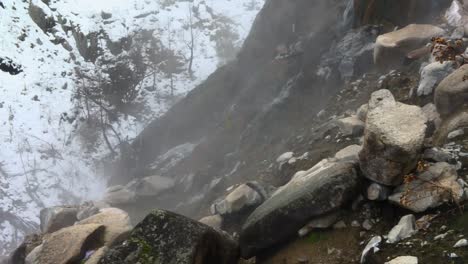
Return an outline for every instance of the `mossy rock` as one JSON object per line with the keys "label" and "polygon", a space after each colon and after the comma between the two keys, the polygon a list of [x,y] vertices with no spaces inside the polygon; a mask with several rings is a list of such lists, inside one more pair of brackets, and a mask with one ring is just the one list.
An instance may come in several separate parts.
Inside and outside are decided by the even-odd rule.
{"label": "mossy rock", "polygon": [[208,263],[231,264],[237,263],[239,258],[239,252],[237,244],[229,237],[203,224],[180,215],[171,212],[160,210],[156,210],[151,213],[140,223],[135,228],[132,232],[131,237],[121,244],[110,249],[106,255],[101,259],[100,264],[128,263],[155,264],[197,264]]}

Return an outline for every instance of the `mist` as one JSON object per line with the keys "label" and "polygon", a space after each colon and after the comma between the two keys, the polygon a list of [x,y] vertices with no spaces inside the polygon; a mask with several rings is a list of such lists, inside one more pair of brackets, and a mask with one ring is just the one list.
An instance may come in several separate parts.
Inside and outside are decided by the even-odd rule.
{"label": "mist", "polygon": [[[348,263],[436,263],[465,260],[464,202],[466,198],[466,109],[467,13],[464,1],[385,0],[293,1],[271,0],[152,0],[91,1],[87,0],[1,0],[0,11],[0,112],[2,147],[0,154],[0,263]],[[58,255],[57,247],[68,249]]]}

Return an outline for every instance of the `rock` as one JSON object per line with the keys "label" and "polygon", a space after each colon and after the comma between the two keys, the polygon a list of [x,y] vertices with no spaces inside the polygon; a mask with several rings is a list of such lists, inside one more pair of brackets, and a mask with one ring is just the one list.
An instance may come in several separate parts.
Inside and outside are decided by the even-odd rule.
{"label": "rock", "polygon": [[392,229],[389,233],[387,237],[387,243],[391,244],[396,243],[413,235],[417,232],[416,228],[415,219],[414,215],[406,215],[401,218],[398,224],[394,227]]}
{"label": "rock", "polygon": [[367,118],[368,106],[368,104],[363,104],[363,105],[358,108],[360,109],[358,109],[356,114],[358,119],[362,121],[362,122],[366,122]]}
{"label": "rock", "polygon": [[444,118],[448,116],[453,113],[455,113],[462,109],[466,104],[468,97],[468,65],[466,64],[456,70],[451,74],[444,79],[437,87],[435,91],[434,101],[438,111],[440,115]]}
{"label": "rock", "polygon": [[465,133],[464,129],[458,129],[456,130],[451,132],[447,135],[447,139],[451,140],[456,139],[456,138],[464,135]]}
{"label": "rock", "polygon": [[26,236],[23,242],[11,255],[7,262],[7,264],[19,264],[24,263],[26,257],[37,247],[42,244],[42,236],[40,235],[32,234],[34,235],[30,235]]}
{"label": "rock", "polygon": [[427,128],[426,133],[426,137],[431,137],[434,133],[440,126],[441,122],[440,116],[437,111],[436,106],[432,103],[427,103],[422,109],[423,113],[426,115],[427,119],[427,124],[426,122]]}
{"label": "rock", "polygon": [[361,136],[364,130],[364,122],[358,119],[357,116],[351,116],[349,117],[343,118],[336,121],[338,127],[343,135],[344,136],[357,136],[355,137]]}
{"label": "rock", "polygon": [[359,155],[361,170],[366,177],[371,180],[381,184],[393,186],[400,184],[403,180],[403,175],[407,174],[415,168],[422,148],[425,136],[427,118],[419,107],[396,102],[390,91],[386,90],[380,90],[373,93],[370,100],[364,139],[363,147]]}
{"label": "rock", "polygon": [[214,215],[212,216],[208,216],[201,219],[198,221],[206,225],[216,229],[220,231],[223,223],[223,219],[221,215]]}
{"label": "rock", "polygon": [[92,216],[81,221],[76,224],[81,225],[94,224],[103,225],[105,228],[103,240],[105,246],[109,247],[126,239],[130,232],[132,228],[130,221],[129,215],[122,210],[115,208],[108,208],[104,209],[101,209],[98,214]]}
{"label": "rock", "polygon": [[102,237],[105,229],[104,226],[95,224],[89,224],[87,225],[77,225],[64,228],[47,236],[44,237],[42,248],[37,259],[38,263],[43,264],[63,264],[77,262],[84,258],[84,253],[93,247],[96,242]]}
{"label": "rock", "polygon": [[65,227],[72,226],[77,220],[78,207],[58,206],[54,206],[56,207],[45,208],[40,211],[40,225],[42,233],[52,233],[61,229]]}
{"label": "rock", "polygon": [[[168,190],[174,187],[175,185],[175,180],[170,178],[163,177],[155,175],[156,176],[152,176],[146,177],[138,181],[137,182],[135,188],[136,188],[135,193],[139,196],[156,196],[163,192]],[[131,188],[127,188],[130,189],[131,191]]]}
{"label": "rock", "polygon": [[390,261],[385,263],[386,264],[418,264],[418,259],[417,257],[409,256],[400,256]]}
{"label": "rock", "polygon": [[460,239],[453,247],[455,248],[464,247],[468,246],[468,240],[466,239]]}
{"label": "rock", "polygon": [[341,220],[342,221],[339,221],[333,225],[333,228],[336,229],[342,229],[347,227],[347,226],[345,222]]}
{"label": "rock", "polygon": [[42,250],[42,244],[35,248],[26,256],[24,264],[37,264],[38,262],[39,255]]}
{"label": "rock", "polygon": [[282,163],[289,161],[294,155],[294,153],[292,152],[286,152],[279,156],[276,160],[276,162],[281,164]]}
{"label": "rock", "polygon": [[441,146],[445,144],[448,140],[448,136],[450,133],[459,129],[468,127],[468,111],[461,111],[457,113],[456,113],[445,119],[443,121],[440,126],[435,133],[433,139],[433,144],[437,146]]}
{"label": "rock", "polygon": [[254,189],[247,184],[242,184],[233,191],[226,196],[226,198],[219,202],[214,205],[214,212],[221,215],[225,215],[239,212],[245,209],[254,207],[258,205],[263,202],[263,198],[261,194],[260,194]]}
{"label": "rock", "polygon": [[430,41],[431,38],[441,36],[445,33],[443,29],[432,25],[424,24],[410,24],[404,28],[381,35],[377,38],[374,49],[374,62],[379,68],[387,69],[403,65],[406,55],[410,52],[423,46]]}
{"label": "rock", "polygon": [[433,147],[435,148],[431,148],[425,149],[423,156],[424,159],[429,161],[438,162],[448,162],[452,160],[453,158],[450,153],[443,150],[439,148]]}
{"label": "rock", "polygon": [[370,220],[368,219],[367,219],[362,223],[362,227],[366,230],[369,231],[371,230],[373,226]]}
{"label": "rock", "polygon": [[380,236],[375,236],[370,240],[364,249],[361,255],[360,263],[362,264],[366,262],[365,261],[370,252],[375,253],[380,250],[379,249],[378,246],[379,246],[382,240],[382,237]]}
{"label": "rock", "polygon": [[429,95],[433,93],[434,89],[441,81],[455,70],[455,63],[451,61],[447,61],[442,63],[438,62],[434,62],[429,64],[422,69],[421,73],[421,77],[419,85],[417,89],[417,96],[424,96]]}
{"label": "rock", "polygon": [[337,211],[332,213],[328,214],[314,219],[298,231],[298,236],[303,237],[309,233],[314,229],[325,229],[330,227],[337,222],[338,219],[340,215]]}
{"label": "rock", "polygon": [[377,183],[372,183],[367,189],[367,199],[371,200],[372,201],[382,201],[387,200],[388,196],[391,194],[391,190],[389,187],[381,185]]}
{"label": "rock", "polygon": [[198,222],[177,214],[161,210],[155,210],[142,221],[138,224],[132,232],[130,237],[122,244],[113,247],[104,255],[99,264],[129,263],[174,264],[212,263],[227,264],[236,264],[238,261],[238,248],[236,243],[226,235]]}
{"label": "rock", "polygon": [[99,208],[93,204],[95,203],[91,201],[90,202],[86,202],[81,205],[78,209],[77,216],[76,214],[77,221],[80,221],[96,214],[99,213]]}
{"label": "rock", "polygon": [[130,190],[123,186],[115,186],[108,189],[104,197],[103,202],[113,206],[129,204],[134,203],[136,199],[136,195],[135,192]]}
{"label": "rock", "polygon": [[105,246],[98,249],[88,258],[84,264],[98,264],[100,260],[105,254],[109,249],[109,248]]}
{"label": "rock", "polygon": [[456,170],[452,165],[444,162],[440,162],[430,166],[426,171],[425,171],[417,175],[416,179],[413,180],[396,188],[393,194],[389,197],[389,201],[402,207],[413,211],[414,212],[423,212],[430,208],[434,208],[446,202],[453,201],[459,201],[462,199],[464,192],[462,186],[457,182],[458,176]]}
{"label": "rock", "polygon": [[340,161],[346,161],[353,162],[357,164],[359,161],[359,157],[358,155],[359,153],[362,149],[362,147],[358,145],[351,145],[347,147],[346,147],[335,154],[335,158],[339,160]]}
{"label": "rock", "polygon": [[247,258],[255,255],[262,250],[287,239],[292,236],[311,219],[322,216],[339,208],[353,199],[356,193],[359,180],[353,164],[342,162],[331,162],[324,160],[306,172],[295,176],[289,183],[279,189],[266,201],[261,205],[249,216],[244,225],[240,237],[240,241],[242,256]]}

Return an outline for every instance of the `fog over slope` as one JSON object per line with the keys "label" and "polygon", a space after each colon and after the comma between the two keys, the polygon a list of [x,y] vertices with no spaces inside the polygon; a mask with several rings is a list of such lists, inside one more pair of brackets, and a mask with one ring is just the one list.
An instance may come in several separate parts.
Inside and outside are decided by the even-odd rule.
{"label": "fog over slope", "polygon": [[[257,13],[262,6],[263,0],[244,0],[240,1],[222,0],[196,1],[192,3],[185,1],[149,1],[139,0],[117,1],[85,1],[77,0],[43,1],[38,0],[28,1],[3,0],[4,8],[0,8],[0,58],[11,60],[21,68],[22,72],[16,75],[0,71],[0,132],[2,149],[0,155],[0,255],[7,249],[21,241],[24,235],[37,229],[39,209],[53,205],[78,203],[83,200],[99,199],[107,185],[107,179],[102,176],[102,160],[111,160],[109,145],[116,150],[122,142],[131,141],[149,121],[161,115],[175,102],[202,81],[219,66],[232,59],[244,40]],[[139,46],[141,53],[157,39],[157,48],[168,50],[178,58],[178,70],[171,72],[151,73],[149,68],[142,70],[143,74],[131,80],[136,92],[131,100],[140,110],[116,110],[116,116],[107,122],[113,127],[105,127],[106,140],[99,128],[89,126],[84,120],[89,117],[81,105],[77,89],[92,85],[81,80],[83,73],[95,73],[106,82],[113,83],[112,68],[120,63],[128,65],[130,71],[136,71],[137,63],[129,57],[136,52],[126,45],[133,40],[132,46]],[[188,72],[192,42],[193,46],[193,58],[192,73]],[[116,109],[115,105],[109,104],[109,108]]]}

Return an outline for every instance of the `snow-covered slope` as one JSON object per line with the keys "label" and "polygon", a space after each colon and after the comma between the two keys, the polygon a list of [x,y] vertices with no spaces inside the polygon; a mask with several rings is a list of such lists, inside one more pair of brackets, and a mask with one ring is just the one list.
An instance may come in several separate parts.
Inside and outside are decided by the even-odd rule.
{"label": "snow-covered slope", "polygon": [[[164,113],[176,99],[184,95],[203,80],[219,66],[232,59],[245,38],[256,15],[263,4],[263,0],[207,0],[203,1],[161,0],[115,0],[111,1],[81,0],[33,0],[29,1],[1,0],[6,8],[0,8],[0,58],[8,58],[21,66],[23,71],[15,76],[0,70],[0,255],[4,254],[23,238],[25,234],[37,228],[39,210],[44,207],[98,198],[106,187],[106,179],[100,176],[100,160],[108,156],[109,150],[99,132],[83,128],[76,96],[80,83],[77,72],[97,73],[106,80],[110,79],[105,70],[112,63],[125,62],[134,46],[139,46],[150,57],[146,48],[156,39],[160,50],[170,50],[179,60],[178,70],[170,74],[161,70],[164,60],[150,73],[147,68],[137,84],[137,94],[134,99],[145,111],[118,113],[112,124],[114,132],[109,134],[110,144],[117,148],[118,139],[133,139],[150,120]],[[98,52],[91,57],[84,56],[83,45],[93,46]],[[135,38],[127,49],[123,48],[126,37]],[[92,147],[87,146],[90,136],[95,138]],[[136,39],[146,32],[150,32],[150,37]],[[93,34],[97,36],[95,44],[92,39]],[[111,49],[118,42],[118,49]]]}

